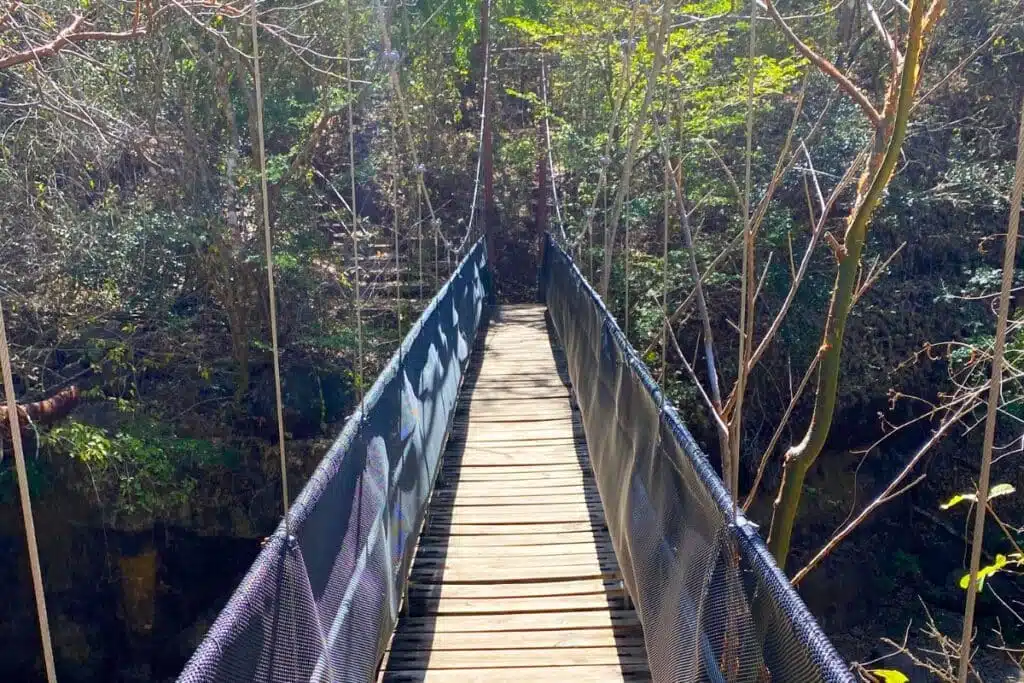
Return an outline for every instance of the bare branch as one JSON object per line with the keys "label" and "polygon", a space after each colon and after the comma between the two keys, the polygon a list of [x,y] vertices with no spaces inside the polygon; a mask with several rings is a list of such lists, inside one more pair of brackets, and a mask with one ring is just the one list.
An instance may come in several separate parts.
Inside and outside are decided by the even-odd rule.
{"label": "bare branch", "polygon": [[880,129],[884,122],[882,117],[864,93],[844,75],[829,61],[815,52],[799,38],[785,20],[776,9],[772,0],[760,0],[759,5],[765,8],[787,38],[799,52],[839,85],[860,107],[875,128]]}
{"label": "bare branch", "polygon": [[866,153],[862,152],[848,168],[846,173],[834,189],[823,206],[822,213],[812,231],[811,237],[795,276],[784,300],[771,324],[748,361],[748,372],[750,372],[763,355],[779,329],[793,302],[810,264],[811,258],[834,206],[844,190],[850,185],[866,159]]}
{"label": "bare branch", "polygon": [[[801,147],[808,164],[808,168],[813,181],[820,208],[822,213],[826,213],[828,209],[818,180],[818,174],[813,166],[813,162],[805,145],[801,142]],[[813,211],[811,214],[812,222],[815,222]]]}
{"label": "bare branch", "polygon": [[752,503],[764,474],[767,463],[789,421],[789,417],[795,408],[819,362],[819,356],[815,355],[790,401],[782,417],[779,421],[775,431],[768,445],[762,454],[755,477],[747,496],[742,506],[743,512],[747,511]]}
{"label": "bare branch", "polygon": [[[673,331],[669,327],[667,336],[671,339],[678,356],[690,375],[702,398],[706,403],[713,418],[716,424],[717,431],[720,433],[727,433],[728,428],[723,421],[716,408],[714,403],[707,393],[686,356],[679,346],[678,342]],[[664,325],[668,326],[668,321],[666,320]]]}
{"label": "bare branch", "polygon": [[[714,341],[711,324],[694,247],[692,233],[689,222],[689,214],[686,209],[684,195],[678,179],[672,169],[667,147],[661,132],[660,124],[656,122],[655,127],[664,160],[666,173],[670,176],[677,209],[680,216],[685,245],[687,249],[690,273],[695,283],[695,290],[704,333],[704,348],[712,398],[715,409],[720,415],[722,402],[714,350]],[[728,442],[728,433],[719,431],[719,438],[723,448]]]}
{"label": "bare branch", "polygon": [[914,469],[924,456],[960,419],[975,407],[975,401],[968,401],[966,405],[942,422],[940,426],[919,449],[887,487],[852,520],[836,533],[812,558],[808,563],[793,576],[792,582],[795,586],[830,553],[834,548],[860,525],[873,511],[893,498],[906,478]]}
{"label": "bare branch", "polygon": [[875,8],[871,2],[867,0],[866,5],[873,25],[879,34],[883,42],[888,48],[890,55],[890,60],[894,70],[898,70],[899,66],[902,61],[903,57],[896,45],[894,40],[883,24]]}
{"label": "bare branch", "polygon": [[705,144],[725,174],[730,185],[735,193],[741,208],[743,207],[743,193],[730,169],[709,140],[705,140]]}
{"label": "bare branch", "polygon": [[604,260],[599,288],[602,297],[608,297],[615,242],[625,198],[629,190],[635,155],[644,134],[645,121],[656,91],[660,74],[665,61],[665,45],[674,3],[666,0],[661,9],[661,18],[653,42],[649,47],[654,55],[648,74],[645,93],[631,132],[616,193],[614,198],[612,213],[606,228],[604,239]]}
{"label": "bare branch", "polygon": [[91,41],[121,41],[134,39],[147,34],[145,27],[137,27],[125,32],[91,31],[82,30],[88,25],[84,17],[80,15],[74,15],[70,24],[58,33],[56,37],[48,43],[40,46],[26,49],[9,55],[0,59],[0,71],[22,64],[52,57],[70,45]]}

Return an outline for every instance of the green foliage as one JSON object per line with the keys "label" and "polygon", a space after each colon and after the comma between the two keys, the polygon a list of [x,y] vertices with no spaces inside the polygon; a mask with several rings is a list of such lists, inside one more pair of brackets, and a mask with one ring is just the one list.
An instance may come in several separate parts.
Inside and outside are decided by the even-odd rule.
{"label": "green foliage", "polygon": [[[964,501],[969,501],[976,503],[978,498],[976,493],[961,493],[955,495],[939,506],[943,511],[951,508]],[[1001,483],[995,485],[990,488],[988,498],[989,501],[995,498],[1011,494],[1015,492],[1015,487],[1008,483]]]}
{"label": "green foliage", "polygon": [[[1013,553],[1009,555],[997,554],[994,563],[980,568],[976,579],[979,593],[983,590],[985,580],[1008,567],[1018,566],[1024,566],[1024,556],[1019,553]],[[962,589],[966,590],[970,583],[970,572],[961,578],[959,584]]]}
{"label": "green foliage", "polygon": [[197,486],[196,467],[228,466],[237,460],[236,452],[205,440],[179,437],[158,422],[139,417],[110,431],[72,419],[42,434],[43,445],[88,467],[97,488],[110,497],[103,502],[110,515],[148,518],[169,516],[187,505]]}
{"label": "green foliage", "polygon": [[[54,482],[52,475],[38,457],[27,457],[25,462],[29,494],[33,500],[38,500],[52,488]],[[19,495],[16,471],[11,461],[12,456],[9,452],[5,452],[3,465],[0,469],[0,504],[13,508],[19,504]]]}

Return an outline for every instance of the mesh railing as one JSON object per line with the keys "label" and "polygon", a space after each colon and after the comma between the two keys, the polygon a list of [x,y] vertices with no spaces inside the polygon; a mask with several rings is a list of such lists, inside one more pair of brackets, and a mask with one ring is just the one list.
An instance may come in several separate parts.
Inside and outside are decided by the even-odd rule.
{"label": "mesh railing", "polygon": [[216,682],[371,681],[396,621],[426,505],[435,479],[473,343],[485,315],[490,286],[483,240],[475,245],[408,334],[400,348],[349,421],[290,510],[291,536],[287,536],[283,522],[267,543],[179,678],[183,683]]}
{"label": "mesh railing", "polygon": [[651,671],[655,681],[734,683],[853,681],[853,677],[768,552],[752,526],[741,513],[734,517],[734,505],[718,476],[601,301],[568,255],[547,235],[540,279],[541,294],[563,347],[611,537],[624,580],[642,622]]}

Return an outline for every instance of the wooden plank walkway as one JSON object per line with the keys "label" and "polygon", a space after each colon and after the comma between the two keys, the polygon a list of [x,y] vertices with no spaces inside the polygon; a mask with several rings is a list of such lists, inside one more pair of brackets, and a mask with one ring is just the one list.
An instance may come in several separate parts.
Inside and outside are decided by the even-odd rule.
{"label": "wooden plank walkway", "polygon": [[412,570],[406,614],[401,618],[381,669],[380,680],[441,682],[568,681],[575,683],[650,680],[641,628],[635,614],[626,603],[581,430],[557,368],[541,305],[503,306],[476,350]]}

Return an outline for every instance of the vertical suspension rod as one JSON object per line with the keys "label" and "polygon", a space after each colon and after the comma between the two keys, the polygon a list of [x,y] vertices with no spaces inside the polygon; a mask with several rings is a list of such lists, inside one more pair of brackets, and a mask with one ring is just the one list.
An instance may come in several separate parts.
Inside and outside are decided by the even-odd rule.
{"label": "vertical suspension rod", "polygon": [[274,278],[267,177],[264,128],[262,82],[259,50],[257,2],[251,4],[252,11],[251,34],[252,45],[256,104],[258,148],[260,171],[260,183],[270,317],[278,433],[282,490],[283,515],[286,534],[291,537],[289,513],[290,502],[288,485],[281,375],[280,368],[277,323],[277,311]]}
{"label": "vertical suspension rod", "polygon": [[36,535],[26,468],[20,423],[13,381],[13,376],[2,305],[0,305],[0,365],[5,393],[6,407],[14,454],[20,500],[29,558],[31,576],[42,645],[44,665],[48,683],[57,683],[51,635],[50,631]]}

